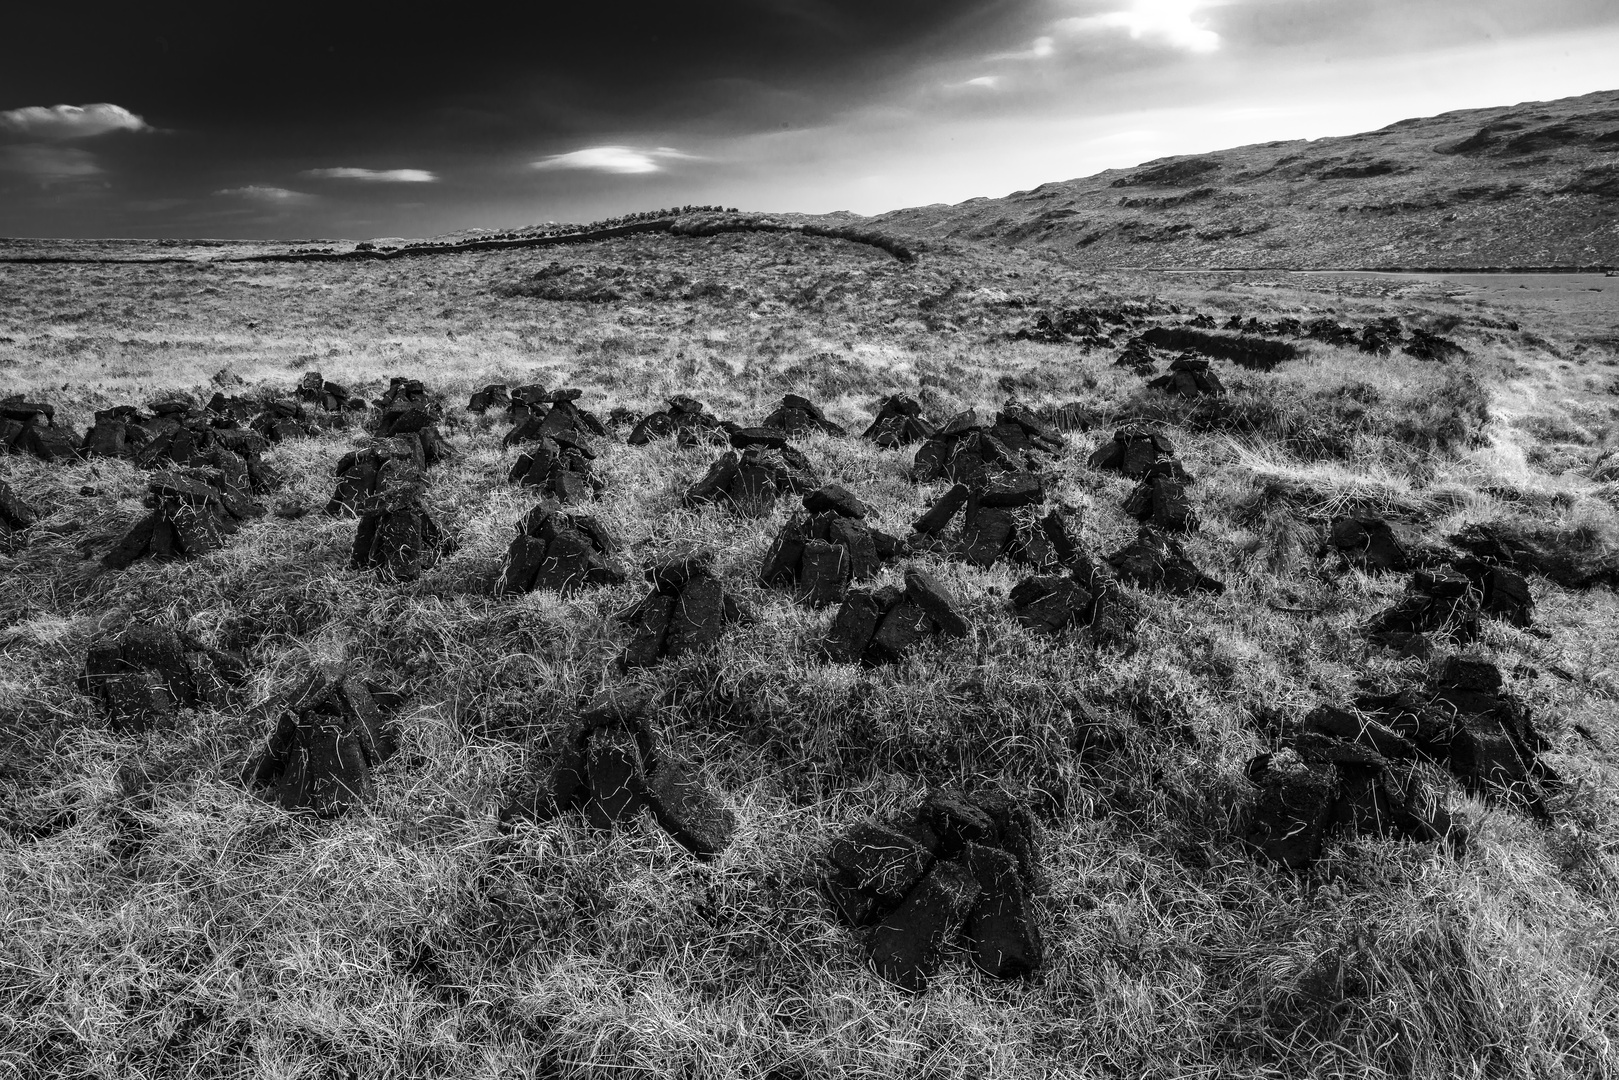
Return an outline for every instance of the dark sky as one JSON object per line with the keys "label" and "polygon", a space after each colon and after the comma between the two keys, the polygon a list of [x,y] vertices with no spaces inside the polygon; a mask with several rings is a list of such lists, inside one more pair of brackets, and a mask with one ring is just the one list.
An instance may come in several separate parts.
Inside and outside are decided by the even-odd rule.
{"label": "dark sky", "polygon": [[4,16],[8,44],[0,68],[0,236],[412,236],[593,217],[690,201],[755,209],[863,212],[1005,192],[1161,156],[1256,141],[1346,133],[1448,109],[1557,97],[1619,86],[1619,4],[1606,0],[742,0],[679,4],[392,5],[40,4]]}

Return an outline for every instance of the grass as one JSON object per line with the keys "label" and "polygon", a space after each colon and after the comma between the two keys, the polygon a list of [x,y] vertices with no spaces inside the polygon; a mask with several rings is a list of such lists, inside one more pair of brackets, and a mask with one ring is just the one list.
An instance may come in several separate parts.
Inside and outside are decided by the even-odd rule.
{"label": "grass", "polygon": [[[421,377],[450,404],[444,428],[459,456],[431,470],[427,505],[461,547],[418,583],[394,586],[345,569],[353,522],[319,514],[354,431],[278,446],[269,457],[288,479],[268,500],[314,510],[295,522],[268,515],[201,560],[98,574],[94,560],[136,515],[144,477],[126,465],[0,459],[0,475],[45,513],[28,543],[0,556],[0,1070],[23,1076],[1354,1077],[1590,1077],[1619,1075],[1615,855],[1619,839],[1619,607],[1612,592],[1572,593],[1536,578],[1541,636],[1489,622],[1482,644],[1551,737],[1566,784],[1547,823],[1448,788],[1477,841],[1459,861],[1421,844],[1345,839],[1301,877],[1254,862],[1238,843],[1251,790],[1241,771],[1279,717],[1421,676],[1420,664],[1369,650],[1357,630],[1403,583],[1323,569],[1313,549],[1333,513],[1378,508],[1436,539],[1467,521],[1509,517],[1615,539],[1615,489],[1586,470],[1615,437],[1611,355],[1572,362],[1551,318],[1531,344],[1442,299],[1346,294],[1329,278],[1287,286],[1077,273],[1021,255],[935,254],[908,268],[869,248],[801,236],[639,237],[536,255],[455,256],[376,266],[1,267],[0,373],[82,427],[94,408],[207,384],[224,367],[259,389],[289,389],[310,368],[374,394],[392,374]],[[612,618],[644,591],[636,582],[574,595],[494,596],[506,543],[533,496],[504,483],[503,425],[461,411],[467,392],[490,380],[578,385],[598,415],[691,391],[720,415],[751,421],[796,390],[857,430],[886,391],[913,392],[936,415],[1017,395],[1032,405],[1084,400],[1109,424],[1142,417],[1169,426],[1190,472],[1203,527],[1186,546],[1228,591],[1184,600],[1148,594],[1133,649],[1094,651],[1082,637],[1048,641],[1019,629],[1004,600],[1018,573],[924,559],[963,599],[974,633],[871,672],[813,658],[831,618],[757,586],[756,567],[787,506],[760,520],[677,505],[714,451],[605,444],[600,515],[636,560],[687,539],[715,547],[721,573],[761,617],[729,633],[715,654],[621,675],[611,662],[624,637]],[[1027,789],[1045,810],[1047,967],[1030,983],[990,984],[955,957],[925,997],[912,998],[876,979],[816,893],[816,855],[843,825],[955,781]],[[1304,359],[1269,374],[1220,368],[1232,396],[1215,407],[1164,402],[1101,353],[1009,341],[1035,308],[1149,299],[1187,311],[1279,315],[1462,317],[1465,369],[1310,346]],[[713,863],[696,863],[649,821],[604,836],[571,816],[501,837],[494,824],[502,794],[545,765],[573,710],[606,688],[636,689],[739,814],[737,842]],[[267,733],[274,704],[312,660],[340,655],[407,693],[400,753],[385,766],[374,802],[328,824],[294,819],[244,793],[231,778]],[[231,710],[193,712],[141,738],[115,736],[73,682],[92,634],[130,619],[166,620],[249,655],[251,675]],[[803,446],[825,479],[845,483],[901,533],[941,487],[908,481],[909,454],[818,437]],[[1101,433],[1076,434],[1054,472],[1094,551],[1112,552],[1134,534],[1119,507],[1130,485],[1082,464]],[[614,269],[616,282],[688,282],[609,304],[531,299],[512,289],[551,262]],[[1104,752],[1085,733],[1097,717],[1115,732]]]}

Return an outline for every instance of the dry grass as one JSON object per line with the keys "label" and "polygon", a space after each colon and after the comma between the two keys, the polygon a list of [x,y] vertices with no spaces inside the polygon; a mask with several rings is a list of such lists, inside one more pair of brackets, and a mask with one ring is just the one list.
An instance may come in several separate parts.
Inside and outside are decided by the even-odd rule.
{"label": "dry grass", "polygon": [[[98,574],[92,561],[137,512],[143,477],[119,462],[60,467],[0,458],[0,475],[46,512],[30,544],[0,557],[0,1073],[22,1076],[1355,1077],[1591,1077],[1619,1075],[1615,853],[1619,840],[1619,602],[1535,580],[1543,637],[1490,623],[1484,645],[1541,720],[1568,783],[1548,823],[1452,791],[1478,842],[1459,862],[1421,844],[1346,840],[1302,878],[1253,863],[1237,842],[1249,789],[1240,772],[1273,718],[1420,672],[1365,646],[1356,627],[1401,588],[1397,581],[1320,572],[1313,547],[1331,513],[1378,507],[1438,537],[1464,520],[1510,516],[1615,535],[1614,491],[1579,472],[1614,437],[1610,357],[1573,365],[1506,332],[1461,325],[1478,361],[1465,371],[1321,348],[1274,374],[1221,371],[1234,393],[1217,411],[1166,407],[1102,354],[1006,341],[1033,306],[1144,297],[1220,313],[1381,315],[1386,299],[1180,280],[1082,277],[1016,256],[934,257],[908,268],[866,248],[803,237],[730,237],[696,242],[649,236],[537,256],[462,256],[377,266],[1,268],[0,370],[10,385],[50,397],[81,427],[95,407],[203,385],[222,366],[263,387],[290,387],[307,368],[374,391],[392,374],[422,377],[452,404],[445,429],[460,456],[431,472],[429,505],[462,546],[419,583],[397,587],[345,570],[352,520],[264,518],[203,560]],[[974,634],[871,673],[813,659],[830,619],[757,587],[754,572],[785,507],[758,521],[677,506],[711,453],[662,445],[604,448],[602,517],[637,558],[686,538],[714,546],[725,578],[763,617],[730,633],[715,654],[623,676],[610,663],[623,638],[610,616],[640,595],[634,583],[571,597],[491,595],[512,527],[533,497],[505,484],[500,427],[454,407],[491,379],[583,386],[588,407],[645,409],[684,389],[723,415],[755,419],[785,390],[807,393],[855,428],[881,393],[904,388],[941,413],[1017,393],[1032,404],[1083,399],[1105,416],[1172,422],[1205,525],[1187,548],[1230,587],[1222,597],[1144,597],[1137,648],[1121,653],[1031,637],[1005,610],[1013,571],[933,563],[969,608]],[[1043,915],[1051,959],[1033,983],[990,985],[957,958],[923,999],[878,981],[815,893],[814,857],[838,827],[951,779],[1032,786],[1051,796]],[[501,839],[493,822],[501,791],[544,762],[571,709],[602,688],[629,683],[653,695],[663,724],[739,811],[738,841],[717,861],[699,865],[649,822],[605,836],[569,817]],[[348,655],[409,694],[401,748],[366,809],[318,826],[287,817],[232,785],[235,768],[266,734],[265,709],[313,657]],[[72,683],[97,624],[165,618],[249,655],[253,674],[235,710],[195,712],[141,739],[116,737]],[[902,532],[930,495],[904,478],[909,455],[821,437],[804,447],[817,468],[870,501],[882,526]],[[1110,552],[1134,531],[1118,507],[1129,485],[1083,467],[1095,436],[1073,436],[1056,492],[1080,510],[1086,541]],[[552,259],[621,268],[650,293],[610,305],[533,300],[508,288]],[[288,485],[269,500],[324,504],[347,433],[276,448]],[[1119,728],[1123,748],[1106,756],[1075,750],[1082,701]]]}

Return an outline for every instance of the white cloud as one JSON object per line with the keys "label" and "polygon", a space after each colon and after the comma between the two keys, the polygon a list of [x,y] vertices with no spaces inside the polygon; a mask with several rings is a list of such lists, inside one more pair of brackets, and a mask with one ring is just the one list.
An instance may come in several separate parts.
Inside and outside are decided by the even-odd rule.
{"label": "white cloud", "polygon": [[103,170],[90,152],[81,149],[34,144],[0,146],[0,171],[19,173],[45,184],[69,181],[80,181],[103,174]]}
{"label": "white cloud", "polygon": [[420,169],[402,169],[380,170],[351,167],[331,167],[305,170],[302,175],[318,178],[356,180],[392,183],[429,183],[438,181],[438,176],[432,171]]}
{"label": "white cloud", "polygon": [[273,186],[257,185],[247,185],[239,187],[216,190],[213,194],[217,196],[235,197],[273,204],[292,204],[313,198],[306,193]]}
{"label": "white cloud", "polygon": [[997,76],[979,76],[965,81],[962,85],[972,87],[976,87],[988,89],[995,89],[1001,83],[1001,77]]}
{"label": "white cloud", "polygon": [[1053,55],[1055,51],[1055,43],[1053,38],[1049,36],[1040,36],[1033,41],[1029,49],[1015,52],[990,55],[989,60],[1003,60],[1024,61],[1044,59]]}
{"label": "white cloud", "polygon": [[649,150],[620,145],[609,145],[588,148],[547,157],[531,163],[535,169],[558,169],[581,170],[625,175],[650,173],[663,171],[662,161],[672,159],[692,160],[693,156],[669,147],[661,147]]}
{"label": "white cloud", "polygon": [[1060,20],[1054,28],[1065,34],[1082,35],[1123,30],[1134,40],[1143,40],[1194,53],[1209,53],[1217,50],[1221,43],[1221,36],[1193,19],[1198,10],[1212,5],[1210,0],[1131,0],[1128,9]]}
{"label": "white cloud", "polygon": [[153,130],[141,117],[118,105],[106,103],[98,103],[82,106],[62,105],[50,106],[29,106],[0,112],[0,130],[35,139],[58,141],[93,137],[116,131],[139,132]]}

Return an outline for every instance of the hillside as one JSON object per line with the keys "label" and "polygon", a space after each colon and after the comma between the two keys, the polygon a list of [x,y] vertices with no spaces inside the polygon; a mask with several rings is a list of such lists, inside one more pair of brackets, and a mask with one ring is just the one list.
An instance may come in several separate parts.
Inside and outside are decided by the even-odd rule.
{"label": "hillside", "polygon": [[1264,143],[1200,155],[1166,158],[1005,196],[900,210],[874,218],[869,224],[932,241],[995,242],[1040,249],[1081,266],[1357,268],[1412,267],[1590,266],[1619,264],[1619,90],[1572,98],[1403,120],[1380,130],[1343,137]]}

